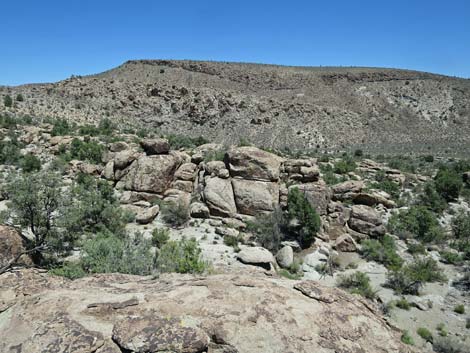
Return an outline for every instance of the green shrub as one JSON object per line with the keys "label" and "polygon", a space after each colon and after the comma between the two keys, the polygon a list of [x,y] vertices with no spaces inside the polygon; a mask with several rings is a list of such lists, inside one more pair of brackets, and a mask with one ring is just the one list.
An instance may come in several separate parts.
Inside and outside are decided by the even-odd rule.
{"label": "green shrub", "polygon": [[118,236],[124,236],[124,229],[126,222],[125,215],[114,195],[113,187],[107,181],[96,179],[88,175],[82,174],[77,175],[76,183],[72,187],[72,198],[71,205],[66,211],[66,217],[67,221],[64,225],[68,232],[72,234],[95,233],[101,232],[106,233],[111,233]]}
{"label": "green shrub", "polygon": [[458,239],[470,239],[470,213],[467,213],[462,211],[457,214],[452,220],[451,226],[454,237]]}
{"label": "green shrub", "polygon": [[410,243],[412,244],[408,244],[408,246],[407,250],[410,254],[415,255],[422,255],[426,254],[426,248],[423,244],[419,243]]}
{"label": "green shrub", "polygon": [[259,242],[261,246],[275,253],[279,250],[281,241],[284,239],[284,229],[286,221],[283,213],[280,208],[276,208],[274,211],[268,214],[261,214],[253,221],[247,221],[247,231],[253,233],[257,242]]}
{"label": "green shrub", "polygon": [[170,233],[168,229],[162,228],[155,228],[152,232],[152,244],[158,248],[160,248],[169,241],[170,237]]}
{"label": "green shrub", "polygon": [[204,157],[204,161],[206,162],[215,161],[224,161],[226,152],[223,150],[218,150],[214,151],[211,151],[207,153]]}
{"label": "green shrub", "polygon": [[16,165],[20,163],[22,156],[20,150],[22,148],[22,144],[17,140],[16,136],[12,136],[10,141],[0,141],[0,163],[8,165]]}
{"label": "green shrub", "polygon": [[178,227],[184,225],[189,219],[189,209],[187,205],[182,201],[176,202],[167,202],[162,205],[161,210],[162,218],[164,222],[174,227]]}
{"label": "green shrub", "polygon": [[337,282],[338,286],[345,289],[354,294],[359,294],[369,299],[375,299],[377,296],[377,291],[373,289],[370,284],[370,279],[365,273],[357,271],[349,275],[350,276],[344,275],[340,275]]}
{"label": "green shrub", "polygon": [[334,166],[333,171],[338,174],[347,174],[347,173],[355,171],[357,167],[357,166],[354,160],[349,156],[344,156],[341,160],[335,163]]}
{"label": "green shrub", "polygon": [[454,307],[454,312],[460,314],[464,314],[465,312],[465,306],[463,304],[459,304]]}
{"label": "green shrub", "polygon": [[309,246],[314,239],[321,226],[321,220],[319,216],[304,194],[297,188],[293,188],[289,190],[288,199],[288,216],[290,228],[297,234],[297,239],[302,246]]}
{"label": "green shrub", "polygon": [[410,335],[408,331],[404,331],[401,337],[401,341],[405,344],[409,345],[413,345],[415,344],[413,339],[411,335]]}
{"label": "green shrub", "polygon": [[105,118],[101,119],[98,125],[99,134],[102,135],[108,136],[112,134],[114,132],[115,128],[114,124],[113,124],[109,118]]}
{"label": "green shrub", "polygon": [[13,100],[10,95],[6,95],[3,100],[5,108],[6,107],[12,107],[13,105]]}
{"label": "green shrub", "polygon": [[202,260],[201,255],[201,250],[196,240],[194,239],[183,239],[179,241],[169,241],[164,245],[162,247],[158,255],[157,262],[157,266],[161,272],[193,273],[204,273],[208,268],[208,263]]}
{"label": "green shrub", "polygon": [[21,102],[25,101],[24,100],[24,98],[22,94],[17,94],[16,99],[16,101]]}
{"label": "green shrub", "polygon": [[70,124],[67,120],[63,119],[58,119],[53,122],[53,128],[51,132],[52,136],[56,136],[71,135],[74,133],[74,126]]}
{"label": "green shrub", "polygon": [[457,199],[463,186],[463,182],[460,174],[455,171],[445,168],[439,170],[434,179],[436,191],[447,201],[451,201]]}
{"label": "green shrub", "polygon": [[447,203],[445,199],[436,191],[435,182],[427,182],[424,186],[418,197],[418,201],[420,205],[426,206],[428,209],[437,213],[442,213],[447,207]]}
{"label": "green shrub", "polygon": [[348,179],[344,176],[339,177],[334,173],[333,168],[330,164],[323,164],[319,166],[322,173],[322,177],[325,182],[329,185],[334,185],[347,180]]}
{"label": "green shrub", "polygon": [[462,342],[458,341],[457,338],[451,337],[436,337],[433,342],[433,351],[440,353],[464,353],[470,351],[470,347]]}
{"label": "green shrub", "polygon": [[433,341],[433,336],[431,332],[426,328],[421,327],[417,329],[417,334],[426,341],[432,343]]}
{"label": "green shrub", "polygon": [[225,235],[223,240],[225,245],[232,247],[234,247],[233,248],[235,252],[239,252],[240,250],[239,246],[240,238],[232,235]]}
{"label": "green shrub", "polygon": [[280,269],[278,272],[279,275],[288,279],[293,280],[298,280],[302,278],[303,276],[303,274],[299,272],[292,272],[287,269]]}
{"label": "green shrub", "polygon": [[404,310],[409,310],[411,307],[410,303],[404,298],[401,298],[395,302],[396,307],[397,307]]}
{"label": "green shrub", "polygon": [[148,275],[152,273],[155,268],[154,255],[151,250],[151,243],[138,233],[131,237],[122,238],[111,234],[98,233],[95,237],[84,242],[82,249],[81,263],[85,271],[89,273],[111,273],[115,272],[139,275]]}
{"label": "green shrub", "polygon": [[392,198],[396,200],[399,198],[401,190],[399,185],[391,180],[385,179],[386,180],[379,181],[370,185],[372,188],[384,191],[389,194]]}
{"label": "green shrub", "polygon": [[54,268],[49,271],[52,274],[58,276],[65,277],[72,280],[84,277],[87,274],[80,263],[72,262],[66,262],[60,267]]}
{"label": "green shrub", "polygon": [[69,161],[75,159],[89,162],[98,164],[102,163],[102,158],[104,151],[104,146],[94,141],[81,141],[80,139],[74,138],[72,141],[68,150],[65,146],[60,146],[59,152],[64,160]]}
{"label": "green shrub", "polygon": [[403,263],[403,259],[396,253],[396,246],[395,242],[392,237],[386,235],[379,240],[365,240],[361,243],[362,247],[361,251],[361,255],[369,261],[375,261],[384,264],[387,268],[392,269],[397,269],[401,267]]}
{"label": "green shrub", "polygon": [[388,272],[386,286],[392,288],[398,294],[410,294],[415,295],[419,294],[419,291],[423,284],[429,282],[444,282],[446,279],[439,268],[437,262],[431,258],[423,258],[421,259],[416,259],[412,262],[404,266],[400,269],[391,271]]}
{"label": "green shrub", "polygon": [[441,261],[445,263],[450,264],[456,265],[462,263],[463,259],[458,253],[450,251],[440,251],[440,253]]}
{"label": "green shrub", "polygon": [[362,157],[363,155],[363,151],[360,149],[356,149],[354,152],[354,156],[357,157]]}
{"label": "green shrub", "polygon": [[171,149],[175,149],[188,148],[186,149],[194,148],[201,145],[209,143],[210,142],[206,139],[202,137],[193,138],[191,137],[179,135],[168,135],[167,138],[169,142],[170,146]]}
{"label": "green shrub", "polygon": [[410,157],[404,156],[395,156],[389,159],[388,158],[388,163],[387,163],[390,168],[397,169],[401,171],[411,173],[415,173],[416,171],[416,164],[414,160]]}
{"label": "green shrub", "polygon": [[20,161],[20,167],[22,168],[23,172],[30,173],[28,172],[39,171],[41,168],[41,162],[39,158],[34,155],[30,154],[28,154],[22,157]]}
{"label": "green shrub", "polygon": [[439,323],[441,324],[438,324],[436,328],[438,332],[441,337],[446,337],[448,334],[447,330],[444,323]]}
{"label": "green shrub", "polygon": [[388,223],[388,227],[390,232],[397,235],[402,238],[406,238],[415,237],[424,242],[437,242],[442,240],[444,236],[443,231],[434,213],[430,211],[424,206],[413,206],[408,209],[393,214]]}

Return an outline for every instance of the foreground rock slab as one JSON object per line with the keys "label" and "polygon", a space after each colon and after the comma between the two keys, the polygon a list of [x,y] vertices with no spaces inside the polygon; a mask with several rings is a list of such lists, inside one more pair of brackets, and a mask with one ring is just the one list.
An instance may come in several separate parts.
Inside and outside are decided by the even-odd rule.
{"label": "foreground rock slab", "polygon": [[330,353],[336,352],[387,353],[415,352],[399,341],[400,332],[393,331],[381,317],[373,304],[337,289],[328,289],[313,281],[299,282],[256,274],[223,274],[206,277],[197,277],[186,275],[163,275],[158,278],[113,274],[101,275],[71,281],[34,270],[17,271],[0,275],[0,352],[36,353],[41,352],[189,352],[215,352],[266,353],[307,352]]}

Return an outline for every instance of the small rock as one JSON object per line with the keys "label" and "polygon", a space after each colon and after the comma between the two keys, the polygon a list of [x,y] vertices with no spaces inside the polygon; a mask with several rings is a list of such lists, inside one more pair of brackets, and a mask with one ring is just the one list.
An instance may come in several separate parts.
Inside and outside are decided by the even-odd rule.
{"label": "small rock", "polygon": [[280,267],[284,268],[288,268],[292,265],[294,260],[294,256],[292,247],[288,246],[285,246],[280,249],[276,255],[276,259]]}
{"label": "small rock", "polygon": [[155,205],[155,206],[145,209],[141,212],[138,213],[136,217],[136,222],[140,224],[147,224],[153,221],[159,213],[160,209],[158,205]]}

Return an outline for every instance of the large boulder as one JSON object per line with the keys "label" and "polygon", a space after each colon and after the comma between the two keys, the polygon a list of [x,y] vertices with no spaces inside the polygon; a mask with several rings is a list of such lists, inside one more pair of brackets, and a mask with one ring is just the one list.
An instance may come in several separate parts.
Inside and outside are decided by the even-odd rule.
{"label": "large boulder", "polygon": [[140,224],[147,224],[153,221],[159,213],[160,209],[158,205],[157,205],[144,209],[137,213],[136,218],[136,222]]}
{"label": "large boulder", "polygon": [[327,214],[328,205],[331,200],[331,192],[329,188],[325,183],[321,181],[321,182],[301,184],[297,185],[291,185],[288,189],[298,188],[305,196],[309,202],[321,216]]}
{"label": "large boulder", "polygon": [[175,174],[175,178],[179,180],[188,181],[194,181],[196,176],[197,166],[196,164],[189,162],[187,163],[183,163],[178,169]]}
{"label": "large boulder", "polygon": [[152,139],[145,139],[140,141],[140,144],[148,156],[162,154],[167,154],[171,148],[167,139],[158,138],[154,138]]}
{"label": "large boulder", "polygon": [[382,220],[381,216],[377,211],[372,208],[368,206],[362,205],[354,205],[351,209],[351,215],[348,224],[351,229],[357,232],[375,237],[381,236],[385,234],[385,228],[382,224]]}
{"label": "large boulder", "polygon": [[396,207],[396,203],[390,199],[390,195],[384,192],[376,191],[369,192],[363,192],[359,193],[354,197],[353,202],[357,204],[361,204],[369,206],[373,206],[381,204],[387,208],[392,208]]}
{"label": "large boulder", "polygon": [[121,352],[184,352],[303,353],[357,352],[366,353],[409,353],[418,351],[400,342],[400,332],[391,328],[374,303],[336,288],[328,288],[315,281],[296,282],[258,274],[217,274],[205,277],[174,274],[162,274],[158,277],[145,277],[116,274],[102,274],[71,281],[34,270],[23,270],[0,275],[0,304],[3,303],[0,325],[0,352],[19,352],[23,353],[54,352],[110,353]]}
{"label": "large boulder", "polygon": [[281,268],[288,268],[293,264],[294,260],[294,254],[293,249],[290,245],[285,245],[277,252],[276,257],[277,262]]}
{"label": "large boulder", "polygon": [[206,203],[209,208],[212,215],[221,216],[230,216],[236,214],[237,212],[232,185],[229,179],[224,179],[216,177],[205,177],[204,180],[205,185],[203,195],[204,193],[204,199]]}
{"label": "large boulder", "polygon": [[[16,229],[8,226],[0,225],[0,268],[4,267],[17,257],[19,255],[23,253],[26,249],[25,245],[22,238]],[[16,264],[25,265],[32,265],[32,259],[27,255],[22,255],[16,262]]]}
{"label": "large boulder", "polygon": [[357,245],[353,238],[348,234],[344,234],[342,235],[336,239],[334,246],[335,249],[339,251],[346,252],[353,252],[357,250]]}
{"label": "large boulder", "polygon": [[335,200],[342,201],[354,198],[357,194],[361,192],[365,185],[363,181],[349,180],[332,186],[333,198]]}
{"label": "large boulder", "polygon": [[232,183],[237,209],[239,213],[255,216],[263,212],[268,212],[273,211],[278,204],[279,200],[279,184],[270,182],[266,182],[240,179],[232,179]]}
{"label": "large boulder", "polygon": [[282,162],[282,158],[276,155],[251,146],[244,146],[231,149],[227,152],[230,172],[231,177],[238,176],[245,179],[268,181],[276,181],[279,179],[281,162]]}
{"label": "large boulder", "polygon": [[203,203],[199,202],[195,202],[190,205],[190,213],[191,217],[196,218],[208,218],[210,217],[210,213],[209,208]]}
{"label": "large boulder", "polygon": [[162,193],[167,190],[171,183],[176,170],[182,162],[180,156],[176,154],[169,154],[165,155],[143,156],[133,162],[128,172],[122,180],[124,183],[124,189],[142,192]]}
{"label": "large boulder", "polygon": [[260,247],[246,247],[237,254],[237,259],[243,263],[262,267],[269,270],[277,262],[271,252],[264,248]]}
{"label": "large boulder", "polygon": [[351,212],[350,217],[353,218],[359,219],[366,222],[371,223],[375,225],[379,225],[382,223],[382,219],[380,214],[374,209],[371,207],[364,205],[355,205],[351,207]]}

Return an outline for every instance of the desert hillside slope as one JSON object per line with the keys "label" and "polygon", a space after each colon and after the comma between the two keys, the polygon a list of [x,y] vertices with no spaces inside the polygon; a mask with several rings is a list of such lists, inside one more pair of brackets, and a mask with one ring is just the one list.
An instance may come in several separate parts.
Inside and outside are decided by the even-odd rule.
{"label": "desert hillside slope", "polygon": [[100,74],[85,77],[75,76],[57,83],[24,85],[16,87],[0,87],[0,96],[21,94],[25,99],[8,108],[0,104],[0,112],[69,119],[74,121],[93,122],[107,116],[118,122],[157,130],[163,134],[201,135],[214,142],[237,143],[242,138],[260,146],[275,148],[337,150],[358,148],[377,153],[429,152],[453,154],[468,151],[470,127],[470,80],[413,71],[371,68],[315,68],[233,63],[161,60],[129,61],[118,67]]}

